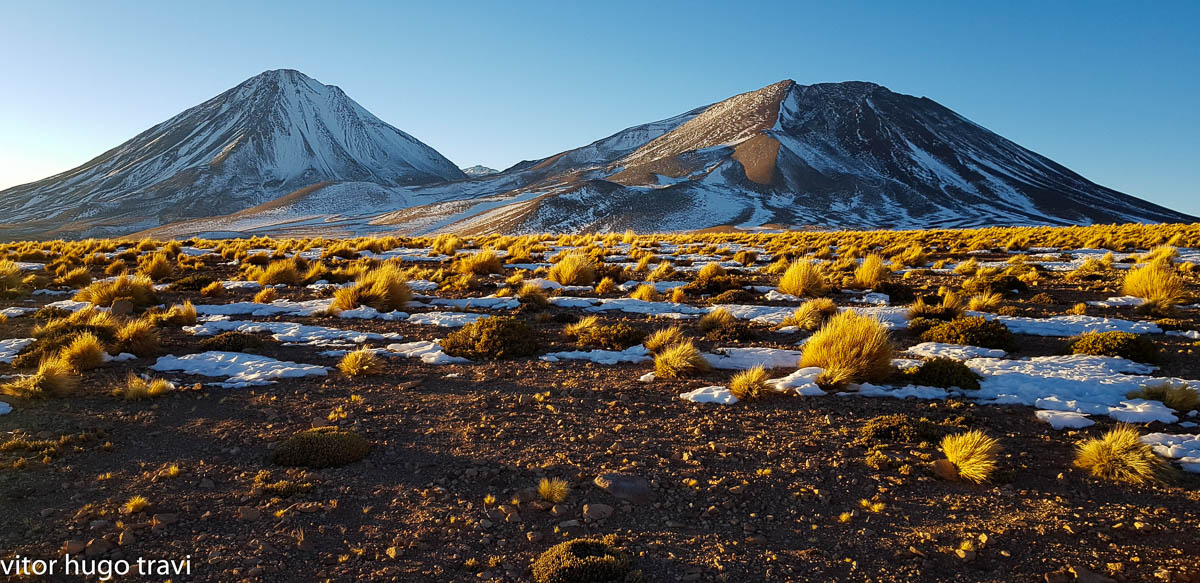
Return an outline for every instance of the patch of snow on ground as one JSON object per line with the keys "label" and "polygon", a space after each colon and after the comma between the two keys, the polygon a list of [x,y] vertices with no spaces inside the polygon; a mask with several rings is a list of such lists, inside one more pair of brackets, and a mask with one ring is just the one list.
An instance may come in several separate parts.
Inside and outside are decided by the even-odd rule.
{"label": "patch of snow on ground", "polygon": [[149,369],[161,372],[172,372],[213,377],[226,377],[226,380],[215,384],[224,387],[233,388],[271,384],[276,380],[282,378],[296,378],[306,376],[324,376],[328,373],[325,367],[278,360],[265,356],[231,352],[209,351],[178,357],[171,355],[161,357]]}
{"label": "patch of snow on ground", "polygon": [[806,367],[799,369],[784,377],[772,379],[768,379],[765,383],[776,390],[782,392],[792,392],[802,396],[825,396],[826,392],[816,385],[815,381],[822,371],[820,367]]}
{"label": "patch of snow on ground", "polygon": [[679,399],[700,403],[736,404],[738,401],[737,397],[733,396],[729,390],[723,386],[708,386],[699,388],[689,392],[679,394]]}
{"label": "patch of snow on ground", "polygon": [[405,343],[390,344],[386,347],[388,351],[397,355],[414,358],[420,358],[423,363],[436,365],[440,364],[469,363],[468,359],[460,357],[454,357],[445,353],[436,341],[418,341]]}
{"label": "patch of snow on ground", "polygon": [[1200,473],[1200,434],[1180,434],[1176,435],[1161,433],[1151,433],[1140,437],[1141,441],[1151,446],[1156,454],[1179,462],[1184,471],[1195,473]]}
{"label": "patch of snow on ground", "polygon": [[9,339],[0,340],[0,363],[11,364],[17,355],[26,347],[37,340],[33,338],[13,338]]}
{"label": "patch of snow on ground", "polygon": [[1071,411],[1039,410],[1035,412],[1036,419],[1049,424],[1053,429],[1060,430],[1066,428],[1076,429],[1090,426],[1096,423],[1085,414]]}
{"label": "patch of snow on ground", "polygon": [[1103,307],[1134,307],[1142,305],[1146,301],[1142,298],[1131,296],[1121,296],[1117,297],[1110,297],[1105,300],[1086,301],[1088,305]]}
{"label": "patch of snow on ground", "polygon": [[229,331],[248,333],[256,333],[267,332],[272,334],[273,338],[281,342],[300,343],[320,346],[400,339],[400,335],[396,333],[388,333],[384,334],[337,329],[291,322],[259,322],[240,320],[209,321],[195,326],[184,326],[183,330],[198,336],[210,336]]}
{"label": "patch of snow on ground", "polygon": [[703,354],[704,358],[715,368],[729,370],[744,370],[759,366],[766,368],[789,368],[797,365],[802,352],[795,350],[753,347],[728,347],[726,348],[716,348],[712,354]]}
{"label": "patch of snow on ground", "polygon": [[996,358],[1004,358],[1007,354],[1004,350],[953,344],[933,342],[924,342],[913,346],[906,350],[906,353],[929,358],[947,357],[959,360],[966,360],[983,357]]}
{"label": "patch of snow on ground", "polygon": [[432,312],[416,313],[409,316],[408,322],[421,325],[431,325],[445,327],[462,327],[481,319],[489,317],[487,314],[464,312],[443,312],[436,311]]}
{"label": "patch of snow on ground", "polygon": [[613,365],[620,363],[638,363],[650,361],[649,351],[643,345],[637,345],[621,351],[602,350],[554,352],[541,356],[541,361],[556,362],[560,360],[587,360],[598,364]]}
{"label": "patch of snow on ground", "polygon": [[37,311],[37,308],[21,307],[11,307],[9,308],[0,309],[0,314],[8,318],[12,318],[21,317]]}
{"label": "patch of snow on ground", "polygon": [[1036,318],[998,315],[980,312],[967,312],[972,316],[979,316],[1004,323],[1015,334],[1023,334],[1036,336],[1067,337],[1079,335],[1088,332],[1122,331],[1138,334],[1154,334],[1163,332],[1154,322],[1135,321],[1079,315],[1056,316],[1048,318]]}

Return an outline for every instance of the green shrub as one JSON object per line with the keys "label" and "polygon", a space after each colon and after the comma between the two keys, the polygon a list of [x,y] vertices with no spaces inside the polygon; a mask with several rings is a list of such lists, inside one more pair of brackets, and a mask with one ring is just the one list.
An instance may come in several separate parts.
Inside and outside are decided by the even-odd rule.
{"label": "green shrub", "polygon": [[873,287],[873,292],[882,293],[888,295],[890,304],[894,305],[912,303],[916,298],[915,294],[909,286],[901,283],[888,281],[884,281]]}
{"label": "green shrub", "polygon": [[1119,331],[1108,332],[1090,332],[1079,336],[1072,340],[1070,347],[1072,354],[1083,354],[1101,356],[1120,357],[1138,362],[1149,363],[1157,362],[1158,356],[1158,348],[1151,339],[1137,334]]}
{"label": "green shrub", "polygon": [[1015,340],[1013,335],[1003,323],[987,320],[981,317],[966,317],[939,324],[925,331],[921,336],[922,341],[957,344],[1009,350],[1015,350]]}
{"label": "green shrub", "polygon": [[610,535],[601,539],[575,539],[558,544],[545,551],[532,565],[533,580],[539,583],[639,583],[644,580],[642,573],[636,568],[630,555],[617,547],[615,537]]}
{"label": "green shrub", "polygon": [[343,466],[365,458],[371,448],[366,439],[357,434],[334,427],[322,427],[305,430],[289,438],[279,445],[272,453],[272,461],[278,465],[318,468]]}
{"label": "green shrub", "polygon": [[537,351],[538,345],[533,330],[525,322],[509,317],[489,317],[477,321],[451,333],[441,343],[443,350],[449,355],[470,358],[514,358],[532,355]]}
{"label": "green shrub", "polygon": [[731,289],[720,293],[709,300],[709,303],[714,305],[721,304],[733,304],[746,303],[754,301],[758,298],[758,295],[750,291],[743,289]]}
{"label": "green shrub", "polygon": [[946,388],[956,387],[968,390],[978,390],[980,386],[979,381],[983,378],[963,363],[955,359],[944,357],[936,357],[923,363],[919,366],[906,369],[902,374],[902,381],[918,385]]}
{"label": "green shrub", "polygon": [[916,336],[920,336],[928,330],[945,322],[944,320],[921,317],[908,320],[908,331]]}
{"label": "green shrub", "polygon": [[643,342],[646,336],[646,332],[640,329],[624,323],[618,323],[610,325],[600,325],[581,328],[575,332],[575,338],[580,345],[615,350],[623,350]]}
{"label": "green shrub", "polygon": [[690,296],[700,296],[705,295],[716,296],[727,291],[743,290],[742,285],[734,276],[726,275],[715,275],[707,277],[698,277],[681,288]]}
{"label": "green shrub", "polygon": [[199,347],[204,350],[232,352],[241,352],[247,350],[261,350],[264,345],[263,339],[258,335],[234,331],[227,331],[212,337],[205,338],[199,342]]}
{"label": "green shrub", "polygon": [[989,276],[977,275],[964,281],[963,290],[970,294],[997,293],[1005,295],[1015,292],[1020,293],[1028,291],[1028,285],[1013,275],[999,275]]}
{"label": "green shrub", "polygon": [[194,274],[183,277],[169,284],[168,291],[198,291],[217,281],[212,277],[198,274]]}
{"label": "green shrub", "polygon": [[910,415],[897,413],[870,418],[859,430],[855,444],[871,446],[899,442],[909,443],[932,442],[939,440],[950,432],[966,428],[964,420],[958,417],[936,422],[924,417],[916,418]]}

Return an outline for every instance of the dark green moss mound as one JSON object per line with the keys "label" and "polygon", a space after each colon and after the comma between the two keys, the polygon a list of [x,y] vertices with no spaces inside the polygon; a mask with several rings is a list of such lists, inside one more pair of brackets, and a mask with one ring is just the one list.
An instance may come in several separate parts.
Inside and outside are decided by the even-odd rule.
{"label": "dark green moss mound", "polygon": [[610,536],[603,539],[576,539],[558,544],[545,551],[532,565],[533,580],[539,583],[639,583],[644,581],[641,571],[635,568],[633,561],[629,554],[617,548],[615,539]]}
{"label": "dark green moss mound", "polygon": [[197,274],[193,274],[184,277],[172,282],[168,285],[168,290],[173,291],[198,291],[211,284],[216,281],[213,277]]}
{"label": "dark green moss mound", "polygon": [[968,428],[963,417],[955,417],[936,422],[924,417],[918,418],[905,414],[891,414],[871,418],[860,428],[858,436],[855,440],[855,444],[871,446],[899,442],[908,443],[935,442],[951,432]]}
{"label": "dark green moss mound", "polygon": [[736,304],[753,302],[757,300],[759,295],[744,289],[732,289],[720,293],[709,300],[709,303],[714,305],[723,304]]}
{"label": "dark green moss mound", "polygon": [[682,287],[685,293],[692,297],[706,295],[715,296],[727,291],[734,290],[742,290],[742,285],[735,276],[725,275],[717,275],[705,278],[698,278],[690,282]]}
{"label": "dark green moss mound", "polygon": [[278,465],[298,467],[321,468],[342,466],[364,459],[369,452],[370,446],[366,439],[354,433],[333,427],[322,427],[303,431],[289,438],[278,446],[272,453],[272,461]]}
{"label": "dark green moss mound", "polygon": [[735,321],[711,329],[706,332],[704,338],[709,341],[721,343],[742,342],[753,340],[757,338],[757,335],[749,325],[741,321]]}
{"label": "dark green moss mound", "polygon": [[47,305],[40,308],[32,315],[35,320],[49,320],[69,317],[72,313],[71,311],[60,307]]}
{"label": "dark green moss mound", "polygon": [[1033,296],[1029,300],[1030,302],[1040,304],[1052,304],[1056,303],[1053,297],[1043,291]]}
{"label": "dark green moss mound", "polygon": [[987,320],[981,317],[966,317],[939,324],[925,331],[921,336],[922,341],[957,344],[1001,349],[1010,351],[1015,349],[1015,340],[1013,334],[1003,323]]}
{"label": "dark green moss mound", "polygon": [[531,327],[523,321],[508,317],[490,317],[477,321],[449,334],[441,343],[444,352],[453,356],[469,358],[515,358],[533,355],[538,349],[537,340]]}
{"label": "dark green moss mound", "polygon": [[968,390],[978,390],[980,386],[979,381],[983,378],[963,363],[955,359],[944,357],[937,357],[923,363],[922,365],[905,370],[902,374],[902,382],[925,386],[947,388],[956,387]]}
{"label": "dark green moss mound", "polygon": [[264,339],[254,334],[232,331],[227,331],[212,337],[206,338],[200,341],[199,345],[203,350],[234,352],[240,352],[248,350],[257,351],[264,347]]}
{"label": "dark green moss mound", "polygon": [[1132,333],[1117,331],[1109,332],[1090,332],[1077,337],[1070,344],[1071,353],[1078,354],[1118,357],[1144,363],[1153,363],[1158,361],[1158,349],[1152,340],[1146,337]]}
{"label": "dark green moss mound", "polygon": [[884,281],[875,286],[873,292],[882,293],[888,295],[890,305],[901,305],[910,303],[916,300],[916,296],[912,288],[907,285],[898,282]]}
{"label": "dark green moss mound", "polygon": [[624,323],[619,323],[611,325],[604,325],[588,327],[579,330],[576,335],[577,342],[581,345],[614,350],[623,350],[632,346],[642,343],[646,336],[646,332]]}
{"label": "dark green moss mound", "polygon": [[1014,293],[1023,293],[1028,291],[1028,285],[1012,275],[1001,275],[986,277],[977,275],[964,281],[963,289],[966,293],[973,294],[996,293],[1004,295]]}
{"label": "dark green moss mound", "polygon": [[918,317],[909,320],[907,330],[918,337],[928,330],[945,322],[944,320],[922,317]]}

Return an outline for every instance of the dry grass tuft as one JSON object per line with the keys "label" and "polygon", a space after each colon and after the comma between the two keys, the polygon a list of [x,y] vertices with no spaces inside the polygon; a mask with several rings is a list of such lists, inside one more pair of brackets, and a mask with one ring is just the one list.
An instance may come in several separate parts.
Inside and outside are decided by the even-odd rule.
{"label": "dry grass tuft", "polygon": [[698,319],[697,324],[698,330],[702,333],[707,333],[713,330],[732,326],[736,323],[736,319],[730,312],[723,308],[718,308],[705,314]]}
{"label": "dry grass tuft", "polygon": [[486,275],[491,274],[504,274],[503,264],[500,259],[494,251],[490,250],[484,250],[477,253],[466,254],[455,260],[453,267],[455,271],[464,274]]}
{"label": "dry grass tuft", "polygon": [[278,293],[276,289],[272,287],[266,287],[257,292],[253,299],[254,303],[269,304],[278,299]]}
{"label": "dry grass tuft", "polygon": [[828,290],[824,275],[819,267],[813,262],[806,260],[798,260],[791,263],[781,277],[777,287],[780,292],[797,296],[817,296],[824,295]]}
{"label": "dry grass tuft", "polygon": [[983,311],[990,312],[999,308],[1003,300],[1002,294],[992,292],[975,295],[970,298],[966,309],[974,311]]}
{"label": "dry grass tuft", "polygon": [[137,319],[126,323],[116,332],[116,340],[120,351],[131,353],[139,357],[146,357],[155,355],[159,352],[161,344],[158,332],[153,323],[147,319]]}
{"label": "dry grass tuft", "polygon": [[972,483],[982,483],[987,481],[996,468],[998,455],[1001,450],[998,440],[989,436],[978,430],[974,430],[954,435],[947,435],[941,442],[941,447],[946,458],[956,469],[958,478]]}
{"label": "dry grass tuft", "polygon": [[1077,444],[1074,465],[1087,470],[1094,476],[1111,481],[1137,484],[1160,483],[1169,475],[1170,467],[1154,453],[1150,446],[1141,442],[1139,433],[1136,428],[1125,424],[1120,424],[1100,437],[1086,440]]}
{"label": "dry grass tuft", "polygon": [[657,291],[654,285],[650,284],[642,284],[631,293],[630,297],[634,299],[645,301],[662,301],[662,296]]}
{"label": "dry grass tuft", "polygon": [[729,389],[732,395],[736,397],[740,400],[744,400],[757,398],[765,394],[767,388],[766,381],[768,377],[766,370],[762,366],[757,366],[750,369],[739,372],[730,380]]}
{"label": "dry grass tuft", "polygon": [[124,384],[113,390],[113,395],[128,401],[145,400],[161,396],[174,389],[174,385],[168,380],[159,378],[148,380],[131,372],[128,376]]}
{"label": "dry grass tuft", "polygon": [[838,308],[832,300],[827,298],[816,298],[805,302],[799,307],[780,324],[781,327],[790,326],[796,326],[803,330],[809,331],[818,329],[838,313]]}
{"label": "dry grass tuft", "polygon": [[537,488],[537,492],[544,500],[553,504],[563,503],[569,495],[570,490],[569,485],[566,481],[559,478],[548,479],[543,477],[539,482]]}
{"label": "dry grass tuft", "polygon": [[169,277],[174,273],[174,266],[165,253],[155,253],[151,255],[146,255],[139,257],[138,273],[156,281]]}
{"label": "dry grass tuft", "polygon": [[76,372],[82,372],[100,367],[104,364],[105,349],[103,343],[93,334],[89,332],[84,332],[77,335],[65,346],[61,350],[59,354],[59,360]]}
{"label": "dry grass tuft", "polygon": [[891,272],[887,267],[884,259],[881,255],[875,254],[869,254],[854,271],[854,279],[855,285],[861,288],[873,288],[887,280]]}
{"label": "dry grass tuft", "polygon": [[338,364],[338,369],[349,377],[378,373],[382,367],[382,362],[372,349],[366,347],[347,353]]}
{"label": "dry grass tuft", "polygon": [[653,353],[656,353],[661,350],[670,346],[680,344],[684,342],[684,337],[682,329],[678,326],[673,326],[658,330],[649,336],[643,344],[646,349]]}
{"label": "dry grass tuft", "polygon": [[126,299],[132,302],[135,307],[148,306],[155,302],[155,296],[153,288],[154,282],[150,277],[140,274],[131,277],[126,275],[122,275],[113,280],[94,282],[81,290],[73,297],[75,301],[89,302],[94,305],[108,307],[115,301],[119,299]]}
{"label": "dry grass tuft", "polygon": [[1154,384],[1145,385],[1138,389],[1127,393],[1126,397],[1130,399],[1141,399],[1159,401],[1168,407],[1182,413],[1200,409],[1200,391],[1184,383],[1176,383],[1169,380]]}
{"label": "dry grass tuft", "polygon": [[1122,289],[1124,294],[1145,299],[1148,305],[1147,309],[1167,310],[1182,302],[1185,294],[1185,284],[1183,279],[1170,267],[1161,263],[1152,263],[1142,267],[1136,267],[1127,271],[1122,282]]}
{"label": "dry grass tuft", "polygon": [[40,363],[36,373],[5,384],[0,386],[0,392],[13,397],[28,399],[36,399],[67,396],[78,386],[79,377],[70,366],[58,359],[45,359]]}
{"label": "dry grass tuft", "polygon": [[800,367],[816,366],[824,369],[826,386],[843,386],[849,382],[882,381],[894,372],[891,363],[894,353],[888,330],[876,319],[860,315],[853,311],[845,311],[835,316],[810,337],[804,346]]}
{"label": "dry grass tuft", "polygon": [[679,378],[696,375],[711,370],[711,366],[690,340],[667,347],[658,351],[655,357],[655,375],[659,378]]}
{"label": "dry grass tuft", "polygon": [[412,298],[412,292],[407,283],[407,279],[402,269],[395,264],[387,263],[360,275],[356,280],[353,286],[336,290],[330,310],[335,313],[356,308],[363,305],[368,306],[382,312],[390,312],[403,308]]}
{"label": "dry grass tuft", "polygon": [[523,283],[516,294],[519,301],[523,304],[544,308],[550,305],[549,298],[546,291],[539,285],[535,283]]}
{"label": "dry grass tuft", "polygon": [[564,256],[550,268],[547,275],[548,279],[563,285],[579,285],[584,286],[593,285],[596,275],[594,263],[590,257],[581,253],[571,253]]}

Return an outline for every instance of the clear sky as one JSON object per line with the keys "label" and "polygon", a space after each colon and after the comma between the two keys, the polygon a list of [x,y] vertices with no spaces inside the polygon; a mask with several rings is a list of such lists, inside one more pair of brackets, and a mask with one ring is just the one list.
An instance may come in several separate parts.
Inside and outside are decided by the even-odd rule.
{"label": "clear sky", "polygon": [[663,118],[789,77],[801,83],[871,80],[903,93],[930,97],[965,116],[1104,185],[1200,216],[1200,2],[938,2],[611,2],[348,1],[344,2],[80,2],[0,0],[0,188],[34,180],[78,165],[151,126],[266,69],[293,68],[341,89],[376,115],[434,147],[460,166],[480,164],[498,168],[579,146],[629,126]]}

